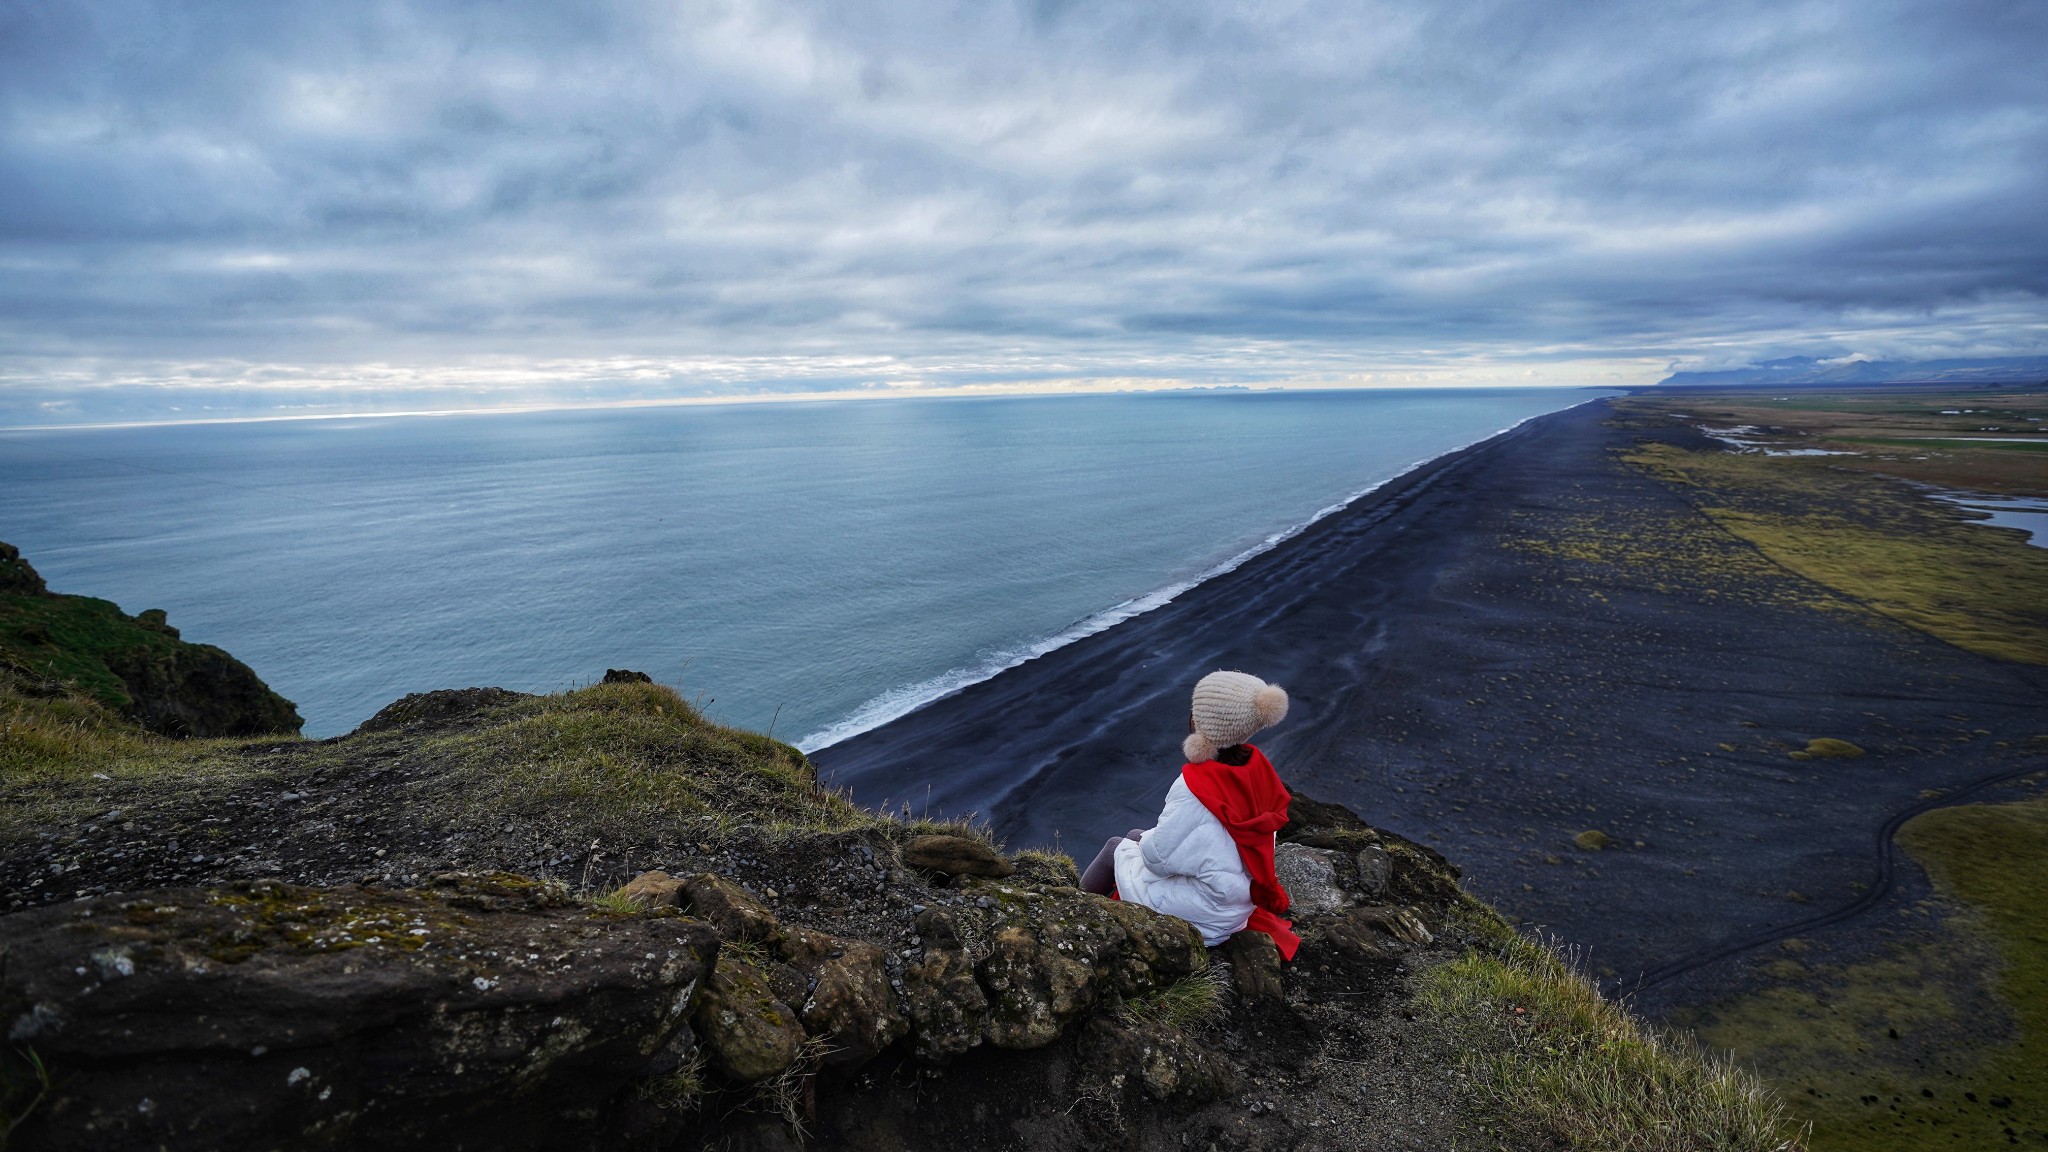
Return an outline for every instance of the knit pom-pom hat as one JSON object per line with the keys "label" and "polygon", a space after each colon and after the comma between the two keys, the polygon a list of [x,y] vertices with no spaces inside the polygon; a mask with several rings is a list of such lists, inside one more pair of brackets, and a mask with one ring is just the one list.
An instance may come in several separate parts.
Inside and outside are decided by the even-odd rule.
{"label": "knit pom-pom hat", "polygon": [[1202,678],[1193,690],[1192,715],[1195,730],[1181,746],[1189,763],[1201,763],[1215,758],[1220,749],[1245,742],[1257,732],[1280,722],[1287,715],[1289,699],[1284,689],[1238,671],[1217,671]]}

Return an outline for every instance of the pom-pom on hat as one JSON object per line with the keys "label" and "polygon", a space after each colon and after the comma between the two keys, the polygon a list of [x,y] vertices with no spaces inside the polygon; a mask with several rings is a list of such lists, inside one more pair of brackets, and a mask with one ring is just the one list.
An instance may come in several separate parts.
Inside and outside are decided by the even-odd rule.
{"label": "pom-pom on hat", "polygon": [[1220,749],[1245,742],[1257,732],[1280,722],[1288,712],[1288,697],[1284,689],[1239,671],[1216,671],[1202,678],[1193,689],[1192,715],[1195,731],[1183,742],[1182,750],[1190,764],[1214,760]]}

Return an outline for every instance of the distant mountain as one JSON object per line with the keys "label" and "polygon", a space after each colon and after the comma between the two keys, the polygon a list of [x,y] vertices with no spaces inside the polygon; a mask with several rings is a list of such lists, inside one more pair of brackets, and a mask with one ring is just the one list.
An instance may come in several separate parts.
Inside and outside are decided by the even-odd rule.
{"label": "distant mountain", "polygon": [[1676,373],[1660,381],[1658,386],[1748,386],[1872,384],[1898,382],[1927,383],[2037,383],[2048,381],[2048,356],[1908,361],[1825,361],[1811,357],[1792,357],[1761,362],[1752,366],[1717,371]]}

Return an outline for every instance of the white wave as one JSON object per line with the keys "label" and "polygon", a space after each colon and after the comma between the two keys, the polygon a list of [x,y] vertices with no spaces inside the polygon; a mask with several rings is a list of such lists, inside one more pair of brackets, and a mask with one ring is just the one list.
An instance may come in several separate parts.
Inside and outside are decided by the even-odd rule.
{"label": "white wave", "polygon": [[1306,520],[1265,537],[1262,541],[1194,576],[1094,613],[1064,630],[1038,640],[997,651],[985,659],[918,682],[891,689],[862,704],[844,718],[796,741],[797,748],[808,754],[869,731],[939,699],[1034,659],[1165,605],[1192,588],[1230,572],[1379,489],[1439,459],[1506,434],[1533,419],[1566,411],[1601,398],[1595,397],[1572,406],[1529,416],[1438,454],[1417,461],[1315,512]]}

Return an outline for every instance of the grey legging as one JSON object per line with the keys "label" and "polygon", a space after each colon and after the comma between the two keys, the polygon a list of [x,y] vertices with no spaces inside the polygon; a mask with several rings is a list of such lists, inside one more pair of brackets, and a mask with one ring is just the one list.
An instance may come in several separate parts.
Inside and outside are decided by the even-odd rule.
{"label": "grey legging", "polygon": [[1117,848],[1126,839],[1136,842],[1142,840],[1142,829],[1129,829],[1125,836],[1113,836],[1107,839],[1103,847],[1081,876],[1081,889],[1099,895],[1108,895],[1115,887],[1114,855]]}

